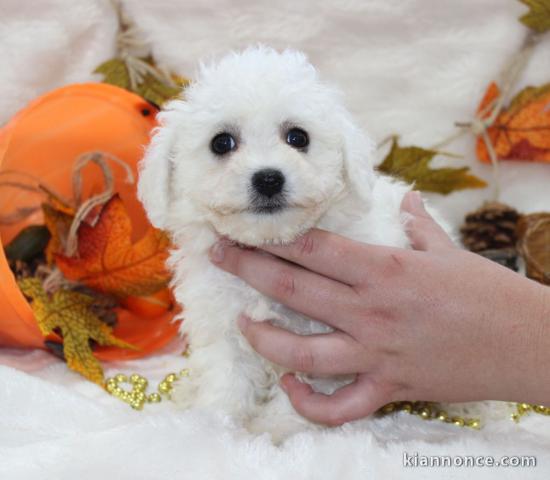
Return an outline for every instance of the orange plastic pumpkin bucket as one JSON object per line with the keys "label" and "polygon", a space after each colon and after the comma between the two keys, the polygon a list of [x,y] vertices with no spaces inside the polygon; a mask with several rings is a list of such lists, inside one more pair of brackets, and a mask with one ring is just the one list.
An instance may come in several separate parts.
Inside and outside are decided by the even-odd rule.
{"label": "orange plastic pumpkin bucket", "polygon": [[[106,84],[93,83],[71,85],[46,94],[31,103],[0,130],[0,171],[13,170],[34,175],[61,195],[70,199],[72,192],[72,169],[75,159],[83,153],[96,150],[108,152],[125,161],[137,173],[137,164],[142,156],[144,146],[148,143],[151,130],[155,125],[155,109],[140,97],[125,90]],[[0,346],[44,348],[44,338],[37,326],[30,306],[19,289],[2,247],[0,253]],[[176,336],[179,324],[173,322],[173,313],[166,313],[155,318],[141,317],[119,308],[117,325],[113,331],[116,336],[139,347],[138,351],[107,347],[98,347],[94,354],[101,359],[123,359],[141,357],[163,347]],[[125,182],[126,175],[122,167],[112,164],[116,190],[120,194],[133,223],[135,240],[144,234],[149,225],[142,207],[136,196],[136,186]],[[17,189],[1,188],[0,193],[0,214],[6,214],[20,208],[38,204],[42,199],[38,196]],[[41,210],[15,225],[0,225],[0,244],[5,246],[23,228],[29,225],[43,223]],[[101,188],[103,181],[100,169],[88,168],[85,175],[84,196]]]}

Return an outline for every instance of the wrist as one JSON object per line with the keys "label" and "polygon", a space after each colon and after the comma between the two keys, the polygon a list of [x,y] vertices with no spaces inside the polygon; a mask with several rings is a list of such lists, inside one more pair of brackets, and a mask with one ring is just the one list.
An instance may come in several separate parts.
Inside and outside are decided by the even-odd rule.
{"label": "wrist", "polygon": [[520,310],[515,313],[512,322],[512,346],[509,352],[504,352],[508,359],[509,369],[512,374],[510,380],[514,380],[509,385],[510,391],[509,400],[540,405],[550,405],[550,288],[522,277],[522,287],[518,292],[518,305]]}

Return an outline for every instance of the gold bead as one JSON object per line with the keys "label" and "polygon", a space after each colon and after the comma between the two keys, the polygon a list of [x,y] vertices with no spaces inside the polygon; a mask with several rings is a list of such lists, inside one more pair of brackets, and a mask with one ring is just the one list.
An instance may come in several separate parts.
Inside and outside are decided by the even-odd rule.
{"label": "gold bead", "polygon": [[118,386],[118,385],[114,379],[109,379],[106,383],[105,387],[108,392],[112,394],[114,391]]}
{"label": "gold bead", "polygon": [[177,378],[177,374],[173,373],[169,373],[165,378],[164,381],[168,382],[169,383],[173,383]]}
{"label": "gold bead", "polygon": [[188,368],[184,368],[179,372],[179,376],[182,377],[188,377],[190,374],[190,370]]}
{"label": "gold bead", "polygon": [[430,419],[431,417],[431,409],[427,408],[429,407],[425,407],[421,409],[419,413],[422,418],[425,419]]}
{"label": "gold bead", "polygon": [[128,380],[127,376],[121,373],[119,373],[114,377],[117,383],[123,383],[128,381]]}
{"label": "gold bead", "polygon": [[130,383],[135,384],[139,382],[142,377],[139,374],[135,373],[131,375],[129,381],[130,379]]}
{"label": "gold bead", "polygon": [[512,414],[511,415],[511,419],[516,423],[518,423],[520,419],[520,415],[516,413]]}
{"label": "gold bead", "polygon": [[437,419],[441,421],[447,421],[448,417],[448,416],[447,412],[443,411],[438,411],[436,414]]}
{"label": "gold bead", "polygon": [[145,400],[146,396],[146,394],[145,393],[141,391],[136,391],[138,392],[133,392],[133,395],[132,395],[135,400],[137,400],[141,401]]}
{"label": "gold bead", "polygon": [[131,394],[129,392],[125,391],[124,390],[120,396],[121,400],[125,401],[126,402],[130,402],[131,400]]}
{"label": "gold bead", "polygon": [[133,391],[140,392],[144,392],[147,388],[147,383],[140,382],[133,384]]}
{"label": "gold bead", "polygon": [[457,426],[463,427],[465,424],[465,422],[463,418],[459,417],[453,417],[452,419],[452,423]]}
{"label": "gold bead", "polygon": [[403,403],[401,406],[401,410],[407,412],[407,413],[411,413],[412,411],[412,404],[409,402],[403,402]]}
{"label": "gold bead", "polygon": [[535,405],[533,408],[533,409],[536,413],[543,414],[546,412],[546,407],[542,405]]}
{"label": "gold bead", "polygon": [[468,419],[466,423],[466,426],[478,430],[480,429],[480,421],[477,419]]}
{"label": "gold bead", "polygon": [[121,397],[121,396],[124,392],[125,391],[121,388],[117,386],[116,386],[111,393],[116,397]]}
{"label": "gold bead", "polygon": [[166,394],[170,392],[172,388],[172,385],[169,383],[165,381],[163,381],[159,383],[158,388],[159,393]]}
{"label": "gold bead", "polygon": [[130,404],[131,407],[136,410],[142,410],[144,406],[144,402],[142,401],[132,401]]}
{"label": "gold bead", "polygon": [[394,403],[390,403],[385,405],[382,407],[382,413],[387,414],[391,413],[392,412],[395,410],[395,405]]}
{"label": "gold bead", "polygon": [[147,402],[150,403],[157,403],[161,402],[161,396],[157,393],[151,393],[147,398]]}

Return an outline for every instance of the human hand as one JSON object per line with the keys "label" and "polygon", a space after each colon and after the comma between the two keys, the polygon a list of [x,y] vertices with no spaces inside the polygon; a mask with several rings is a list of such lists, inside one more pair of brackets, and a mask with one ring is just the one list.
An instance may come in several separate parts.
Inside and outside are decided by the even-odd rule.
{"label": "human hand", "polygon": [[422,400],[456,402],[489,399],[541,403],[550,402],[550,342],[548,326],[550,300],[547,288],[477,255],[457,248],[425,210],[419,193],[411,192],[403,199],[402,210],[412,215],[407,227],[413,250],[359,243],[322,230],[312,230],[291,245],[263,247],[270,256],[219,241],[211,250],[211,260],[219,267],[240,277],[259,291],[301,313],[332,326],[336,331],[330,334],[301,336],[273,326],[268,322],[253,322],[243,316],[239,321],[240,329],[256,351],[271,361],[289,369],[320,376],[357,373],[356,381],[329,396],[317,393],[290,374],[284,375],[280,383],[298,412],[313,421],[335,425],[366,416],[388,402],[402,400]]}

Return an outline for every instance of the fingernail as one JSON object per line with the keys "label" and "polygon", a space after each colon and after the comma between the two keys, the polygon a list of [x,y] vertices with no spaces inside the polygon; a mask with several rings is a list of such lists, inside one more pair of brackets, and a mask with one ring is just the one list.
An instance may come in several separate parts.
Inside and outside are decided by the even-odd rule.
{"label": "fingernail", "polygon": [[215,243],[211,248],[209,252],[209,257],[212,262],[216,263],[220,263],[223,261],[225,253],[226,243],[222,240],[220,240]]}
{"label": "fingernail", "polygon": [[420,211],[424,210],[423,200],[420,192],[416,191],[411,191],[406,194],[405,201],[405,209],[412,211]]}
{"label": "fingernail", "polygon": [[410,195],[412,205],[416,207],[422,207],[423,205],[423,201],[420,192],[416,191],[411,191],[409,195]]}
{"label": "fingernail", "polygon": [[283,390],[283,391],[288,392],[288,387],[289,389],[288,383],[287,383],[290,376],[289,374],[284,374],[280,379],[280,385]]}
{"label": "fingernail", "polygon": [[240,330],[243,332],[245,331],[247,327],[250,320],[246,315],[240,315],[237,319],[237,324]]}

